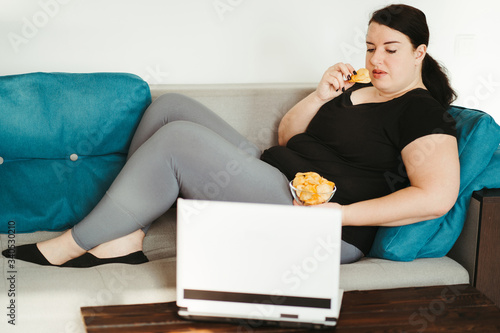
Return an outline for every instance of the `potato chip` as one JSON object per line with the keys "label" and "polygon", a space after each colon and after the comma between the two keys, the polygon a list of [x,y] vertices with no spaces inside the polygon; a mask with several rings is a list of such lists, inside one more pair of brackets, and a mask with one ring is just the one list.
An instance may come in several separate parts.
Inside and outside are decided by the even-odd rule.
{"label": "potato chip", "polygon": [[364,83],[370,83],[371,81],[369,74],[369,71],[365,68],[359,68],[356,75],[352,75],[350,80],[347,82],[357,83],[355,82]]}
{"label": "potato chip", "polygon": [[307,172],[303,173],[297,173],[292,183],[296,190],[296,194],[300,201],[305,205],[314,205],[324,203],[328,201],[331,197],[335,188],[335,183],[329,181],[318,174],[314,172]]}

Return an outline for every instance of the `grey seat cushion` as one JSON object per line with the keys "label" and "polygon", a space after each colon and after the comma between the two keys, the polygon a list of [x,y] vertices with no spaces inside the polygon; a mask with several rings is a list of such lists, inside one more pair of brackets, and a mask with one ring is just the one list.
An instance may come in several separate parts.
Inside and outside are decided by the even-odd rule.
{"label": "grey seat cushion", "polygon": [[417,259],[411,262],[398,262],[375,258],[364,258],[354,264],[342,265],[340,273],[340,286],[345,290],[360,290],[387,289],[405,287],[430,286],[434,285],[469,284],[469,275],[466,269],[449,257],[443,257],[441,258],[433,258]]}

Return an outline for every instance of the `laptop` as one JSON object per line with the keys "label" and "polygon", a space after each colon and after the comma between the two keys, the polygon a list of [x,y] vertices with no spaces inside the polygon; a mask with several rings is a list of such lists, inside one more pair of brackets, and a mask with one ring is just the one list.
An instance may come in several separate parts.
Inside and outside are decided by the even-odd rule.
{"label": "laptop", "polygon": [[341,210],[332,209],[279,205],[178,199],[177,208],[177,304],[180,316],[190,320],[206,320],[238,323],[246,330],[265,325],[273,325],[314,328],[334,327],[337,323],[343,291],[339,289],[340,249],[341,237]]}

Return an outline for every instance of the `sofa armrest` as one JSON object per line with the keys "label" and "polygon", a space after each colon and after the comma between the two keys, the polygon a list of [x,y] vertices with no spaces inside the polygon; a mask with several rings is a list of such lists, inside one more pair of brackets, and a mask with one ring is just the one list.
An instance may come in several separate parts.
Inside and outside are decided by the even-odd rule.
{"label": "sofa armrest", "polygon": [[500,189],[484,189],[473,193],[463,231],[452,249],[448,255],[461,264],[468,270],[470,277],[470,283],[492,300],[498,305],[500,305],[500,289],[496,287],[497,283],[496,279],[500,276],[500,261],[498,261],[498,253],[500,253]]}
{"label": "sofa armrest", "polygon": [[477,262],[474,286],[488,297],[498,306],[500,306],[500,288],[498,288],[498,279],[500,276],[500,262],[497,257],[500,252],[500,189],[492,189],[490,190],[483,190],[474,194],[474,198],[481,201],[481,221],[479,225],[479,236]]}
{"label": "sofa armrest", "polygon": [[447,255],[462,265],[468,271],[471,285],[475,280],[475,275],[477,259],[477,252],[479,233],[479,228],[481,208],[481,201],[477,199],[473,196],[470,201],[465,222],[461,233],[454,245]]}

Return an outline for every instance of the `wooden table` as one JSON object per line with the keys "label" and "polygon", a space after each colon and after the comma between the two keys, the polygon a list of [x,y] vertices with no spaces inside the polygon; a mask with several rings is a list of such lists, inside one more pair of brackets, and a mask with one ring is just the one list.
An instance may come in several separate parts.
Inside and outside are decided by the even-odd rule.
{"label": "wooden table", "polygon": [[[442,286],[393,289],[386,290],[354,291],[344,293],[339,321],[336,329],[321,330],[320,332],[468,332],[500,332],[500,309],[475,288],[469,285]],[[102,307],[81,307],[83,319],[88,333],[129,332],[293,332],[307,332],[309,330],[272,327],[254,327],[223,323],[207,323],[186,321],[178,316],[175,302],[164,303],[108,306]]]}

